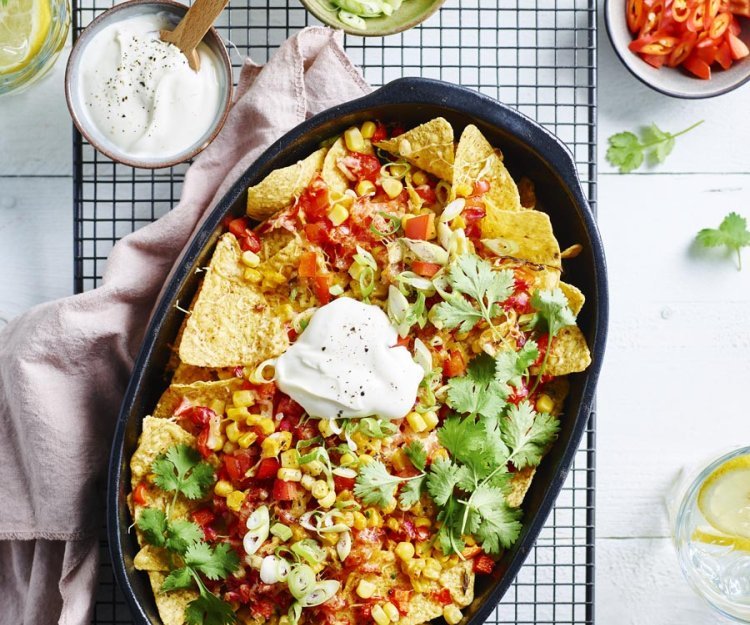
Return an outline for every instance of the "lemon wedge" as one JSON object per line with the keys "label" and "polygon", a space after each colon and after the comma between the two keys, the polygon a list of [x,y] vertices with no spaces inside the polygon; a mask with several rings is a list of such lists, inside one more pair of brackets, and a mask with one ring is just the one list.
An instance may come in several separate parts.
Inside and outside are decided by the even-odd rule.
{"label": "lemon wedge", "polygon": [[0,0],[0,75],[17,71],[27,66],[39,52],[45,41],[51,27],[51,9],[49,0]]}
{"label": "lemon wedge", "polygon": [[718,532],[713,528],[705,526],[701,526],[696,528],[691,536],[691,540],[707,544],[732,547],[736,550],[746,551],[750,553],[750,539],[735,536],[731,536]]}
{"label": "lemon wedge", "polygon": [[698,507],[705,518],[711,525],[722,533],[732,537],[750,539],[750,454],[734,458],[726,462],[713,471],[703,483],[698,496]]}

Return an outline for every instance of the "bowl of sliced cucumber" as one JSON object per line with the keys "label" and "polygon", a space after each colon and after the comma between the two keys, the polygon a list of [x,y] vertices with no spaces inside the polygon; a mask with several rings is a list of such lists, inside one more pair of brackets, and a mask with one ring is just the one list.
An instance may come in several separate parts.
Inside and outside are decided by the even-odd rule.
{"label": "bowl of sliced cucumber", "polygon": [[300,0],[306,9],[320,21],[334,28],[340,29],[352,35],[365,36],[384,36],[398,33],[414,27],[432,16],[446,0]]}

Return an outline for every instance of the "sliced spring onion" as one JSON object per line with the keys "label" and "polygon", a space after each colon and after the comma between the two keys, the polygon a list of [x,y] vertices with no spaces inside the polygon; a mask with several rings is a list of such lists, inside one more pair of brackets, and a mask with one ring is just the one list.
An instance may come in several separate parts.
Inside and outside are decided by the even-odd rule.
{"label": "sliced spring onion", "polygon": [[358,264],[372,268],[373,270],[377,269],[377,264],[375,259],[371,253],[358,245],[357,244],[356,249],[357,253],[353,257],[354,261]]}
{"label": "sliced spring onion", "polygon": [[297,564],[292,566],[287,579],[287,583],[291,594],[297,599],[301,599],[310,593],[315,588],[315,574],[312,568],[305,564]]}
{"label": "sliced spring onion", "polygon": [[432,372],[432,354],[425,344],[417,337],[414,342],[414,361],[422,367],[426,375]]}
{"label": "sliced spring onion", "polygon": [[439,221],[436,228],[437,232],[437,238],[439,243],[445,250],[449,249],[452,237],[453,231],[447,223]]}
{"label": "sliced spring onion", "polygon": [[339,20],[343,23],[355,29],[360,30],[366,30],[367,26],[366,21],[362,18],[354,14],[344,10],[339,10],[338,15]]}
{"label": "sliced spring onion", "polygon": [[448,201],[452,193],[452,188],[449,182],[441,180],[437,185],[435,189],[436,196],[439,203],[444,204]]}
{"label": "sliced spring onion", "polygon": [[291,538],[293,534],[291,528],[281,523],[278,522],[270,527],[270,531],[271,535],[278,537],[281,541],[286,542]]}
{"label": "sliced spring onion", "polygon": [[267,584],[273,584],[286,581],[289,575],[290,567],[289,563],[284,559],[273,555],[269,555],[263,558],[260,570],[260,580]]}
{"label": "sliced spring onion", "polygon": [[[381,166],[380,173],[381,177],[388,177],[398,179],[404,178],[411,168],[410,164],[406,162],[401,161],[399,162],[389,162]],[[384,1],[383,5],[392,11],[394,8],[390,3]]]}
{"label": "sliced spring onion", "polygon": [[302,611],[302,607],[298,601],[293,602],[288,611],[287,616],[289,620],[291,625],[296,625],[299,621],[301,617]]}
{"label": "sliced spring onion", "polygon": [[322,561],[325,557],[325,553],[313,539],[302,539],[291,546],[292,552],[311,565],[314,565]]}
{"label": "sliced spring onion", "polygon": [[374,417],[366,417],[358,420],[356,429],[367,437],[380,439],[385,438],[394,434],[398,431],[398,427],[390,421]]}
{"label": "sliced spring onion", "polygon": [[465,206],[466,202],[464,198],[458,198],[447,205],[444,210],[439,219],[439,222],[446,223],[450,222],[462,212]]}
{"label": "sliced spring onion", "polygon": [[362,297],[367,298],[375,291],[375,272],[371,267],[367,266],[362,269],[359,275],[358,281]]}
{"label": "sliced spring onion", "polygon": [[344,290],[341,285],[335,284],[329,288],[329,293],[334,296],[339,296],[343,294]]}
{"label": "sliced spring onion", "polygon": [[401,227],[401,218],[397,215],[396,215],[381,211],[378,214],[389,222],[389,226],[385,231],[381,231],[372,224],[370,226],[370,230],[379,237],[387,237],[396,234]]}
{"label": "sliced spring onion", "polygon": [[297,314],[292,320],[292,326],[295,331],[299,334],[305,329],[310,319],[317,309],[317,307],[313,307],[302,312]]}
{"label": "sliced spring onion", "polygon": [[336,544],[336,548],[337,554],[339,558],[342,562],[347,558],[351,551],[352,545],[352,537],[350,531],[342,532]]}
{"label": "sliced spring onion", "polygon": [[503,238],[495,238],[493,239],[482,239],[481,242],[484,246],[498,256],[510,256],[517,252],[519,248],[518,243],[512,240]]}
{"label": "sliced spring onion", "polygon": [[270,522],[269,508],[263,504],[251,513],[246,522],[246,526],[248,530],[253,531],[269,526]]}
{"label": "sliced spring onion", "polygon": [[270,521],[268,508],[265,506],[260,506],[247,518],[246,525],[248,531],[243,538],[243,548],[248,555],[254,555],[268,537]]}
{"label": "sliced spring onion", "polygon": [[306,454],[302,456],[297,460],[300,465],[304,464],[308,464],[315,461],[318,461],[324,464],[328,464],[330,461],[327,451],[322,447],[316,447]]}
{"label": "sliced spring onion", "polygon": [[402,238],[403,244],[420,260],[443,265],[447,264],[449,258],[448,254],[444,248],[438,245],[426,241],[404,238]]}
{"label": "sliced spring onion", "polygon": [[346,467],[337,467],[331,472],[335,475],[348,479],[353,479],[357,477],[357,472],[350,468]]}
{"label": "sliced spring onion", "polygon": [[[265,384],[273,381],[275,377],[275,358],[271,358],[260,363],[249,377],[249,381],[255,384]],[[269,376],[266,370],[270,368],[272,373]]]}
{"label": "sliced spring onion", "polygon": [[392,321],[397,325],[399,325],[403,323],[409,310],[409,302],[397,287],[390,284],[387,303],[388,313]]}
{"label": "sliced spring onion", "polygon": [[326,580],[317,583],[312,591],[305,596],[300,598],[300,602],[303,607],[310,607],[319,605],[327,601],[337,593],[340,587],[340,582],[336,580]]}
{"label": "sliced spring onion", "polygon": [[[432,280],[419,275],[411,271],[405,271],[400,273],[397,277],[400,287],[407,286],[411,287],[417,290],[434,293],[435,290],[432,283]],[[405,288],[400,288],[403,293]]]}

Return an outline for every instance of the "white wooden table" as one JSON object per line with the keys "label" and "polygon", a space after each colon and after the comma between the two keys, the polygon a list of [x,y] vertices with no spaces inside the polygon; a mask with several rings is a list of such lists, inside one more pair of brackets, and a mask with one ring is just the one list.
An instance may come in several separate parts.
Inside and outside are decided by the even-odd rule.
{"label": "white wooden table", "polygon": [[[693,102],[670,99],[643,87],[618,64],[600,23],[599,70],[599,219],[608,257],[611,288],[610,342],[599,389],[597,499],[596,604],[597,622],[606,625],[709,625],[719,620],[683,583],[669,539],[662,497],[681,466],[723,447],[750,441],[747,376],[750,365],[750,250],[744,272],[737,272],[731,259],[697,251],[691,241],[701,227],[716,227],[726,213],[734,209],[750,219],[750,121],[748,105],[750,86],[714,100]],[[27,93],[0,101],[0,324],[39,303],[73,293],[71,124],[62,93],[64,61],[59,61],[51,77]],[[630,175],[619,175],[603,159],[609,134],[653,122],[673,132],[704,118],[702,127],[679,139],[674,152],[663,166]]]}

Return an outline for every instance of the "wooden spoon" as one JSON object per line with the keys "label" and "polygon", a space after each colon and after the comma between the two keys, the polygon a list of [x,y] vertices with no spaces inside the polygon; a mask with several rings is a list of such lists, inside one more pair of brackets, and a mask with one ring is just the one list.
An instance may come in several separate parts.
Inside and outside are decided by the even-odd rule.
{"label": "wooden spoon", "polygon": [[173,31],[160,30],[160,38],[164,41],[173,44],[179,48],[186,57],[190,68],[197,72],[200,68],[200,57],[196,50],[197,47],[216,19],[228,3],[228,0],[196,0]]}

